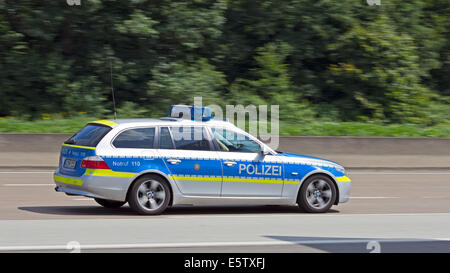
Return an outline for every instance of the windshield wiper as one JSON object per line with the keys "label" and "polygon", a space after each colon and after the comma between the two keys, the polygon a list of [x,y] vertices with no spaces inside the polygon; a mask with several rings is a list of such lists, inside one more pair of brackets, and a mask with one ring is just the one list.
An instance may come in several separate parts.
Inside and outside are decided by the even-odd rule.
{"label": "windshield wiper", "polygon": [[71,139],[70,139],[66,141],[65,140],[64,144],[76,144],[75,140]]}

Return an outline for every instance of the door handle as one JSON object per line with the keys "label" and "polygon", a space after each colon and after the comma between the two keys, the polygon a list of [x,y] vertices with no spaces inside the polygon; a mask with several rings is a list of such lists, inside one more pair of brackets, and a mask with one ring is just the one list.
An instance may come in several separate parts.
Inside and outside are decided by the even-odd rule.
{"label": "door handle", "polygon": [[169,159],[166,161],[172,164],[177,164],[181,162],[182,161],[176,158],[173,158]]}
{"label": "door handle", "polygon": [[224,164],[231,167],[232,166],[236,165],[237,163],[233,161],[225,161]]}

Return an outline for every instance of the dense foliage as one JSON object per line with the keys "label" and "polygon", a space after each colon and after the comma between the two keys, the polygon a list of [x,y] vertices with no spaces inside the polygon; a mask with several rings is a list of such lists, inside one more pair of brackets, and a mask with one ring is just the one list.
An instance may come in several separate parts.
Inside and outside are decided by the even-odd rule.
{"label": "dense foliage", "polygon": [[450,93],[450,0],[414,0],[410,1],[382,0],[380,6],[369,6],[365,0],[293,0],[289,1],[251,0],[197,0],[185,1],[163,0],[142,1],[81,0],[81,5],[69,6],[66,0],[0,0],[0,116],[12,116],[31,119],[50,113],[68,117],[81,112],[99,117],[111,115],[111,68],[120,117],[165,115],[170,104],[192,102],[194,96],[203,96],[203,104],[280,104],[280,118],[288,122],[317,120],[420,124],[430,126],[450,123],[449,99]]}

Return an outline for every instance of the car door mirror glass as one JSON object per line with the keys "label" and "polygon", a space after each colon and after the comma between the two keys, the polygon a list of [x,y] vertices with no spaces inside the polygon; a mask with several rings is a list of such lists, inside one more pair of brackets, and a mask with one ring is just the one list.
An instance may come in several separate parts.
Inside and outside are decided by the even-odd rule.
{"label": "car door mirror glass", "polygon": [[271,154],[269,148],[268,150],[265,146],[261,146],[261,150],[260,153],[262,156],[269,155]]}

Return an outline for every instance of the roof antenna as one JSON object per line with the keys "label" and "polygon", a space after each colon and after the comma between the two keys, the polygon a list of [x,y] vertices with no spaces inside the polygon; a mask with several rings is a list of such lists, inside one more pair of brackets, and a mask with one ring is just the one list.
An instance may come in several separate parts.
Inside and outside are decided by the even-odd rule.
{"label": "roof antenna", "polygon": [[114,118],[116,121],[117,117],[116,108],[115,97],[113,85],[113,80],[112,63],[110,58],[110,72],[111,84],[111,88],[113,103]]}

